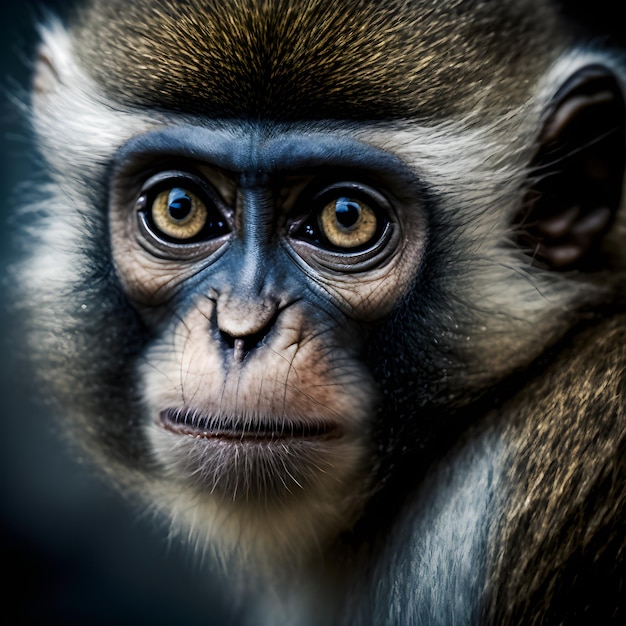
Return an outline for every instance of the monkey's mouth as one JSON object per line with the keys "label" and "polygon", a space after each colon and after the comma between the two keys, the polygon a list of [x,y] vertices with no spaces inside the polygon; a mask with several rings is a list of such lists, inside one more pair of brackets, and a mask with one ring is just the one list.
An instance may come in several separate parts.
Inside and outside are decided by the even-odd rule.
{"label": "monkey's mouth", "polygon": [[187,408],[169,408],[160,412],[159,416],[161,425],[167,430],[176,434],[193,436],[199,438],[228,440],[249,442],[260,441],[273,441],[289,439],[300,439],[304,440],[337,438],[341,436],[341,430],[336,423],[318,419],[307,421],[285,418],[233,417],[221,415],[208,415],[197,409]]}

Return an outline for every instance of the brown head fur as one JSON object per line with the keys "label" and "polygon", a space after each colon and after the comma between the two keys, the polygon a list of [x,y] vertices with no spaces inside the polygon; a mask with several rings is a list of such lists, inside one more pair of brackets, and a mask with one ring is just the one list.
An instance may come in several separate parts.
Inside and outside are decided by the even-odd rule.
{"label": "brown head fur", "polygon": [[449,0],[390,1],[356,0],[309,0],[295,3],[287,0],[143,0],[138,2],[90,2],[76,17],[74,32],[80,57],[96,80],[117,100],[223,118],[334,119],[378,119],[446,116],[475,108],[496,85],[500,102],[522,99],[535,76],[559,49],[555,17],[546,3],[530,0],[514,3]]}

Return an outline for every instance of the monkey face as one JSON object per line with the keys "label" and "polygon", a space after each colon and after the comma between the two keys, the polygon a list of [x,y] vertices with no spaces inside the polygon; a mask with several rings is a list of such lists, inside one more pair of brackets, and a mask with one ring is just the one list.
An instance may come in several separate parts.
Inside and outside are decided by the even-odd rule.
{"label": "monkey face", "polygon": [[[280,140],[250,136],[245,158],[237,159],[237,147],[222,130],[176,127],[135,138],[122,148],[114,178],[111,208],[111,240],[116,271],[123,288],[153,337],[138,360],[137,373],[143,391],[144,431],[157,464],[170,484],[192,486],[197,495],[239,508],[317,506],[320,500],[336,500],[347,521],[369,488],[366,460],[372,458],[370,429],[379,404],[379,388],[362,360],[372,326],[387,316],[408,291],[418,271],[426,239],[426,220],[421,207],[403,203],[394,191],[407,185],[407,173],[396,159],[359,142],[325,132],[305,136],[296,132],[280,133]],[[169,154],[160,154],[160,145],[167,145]]]}

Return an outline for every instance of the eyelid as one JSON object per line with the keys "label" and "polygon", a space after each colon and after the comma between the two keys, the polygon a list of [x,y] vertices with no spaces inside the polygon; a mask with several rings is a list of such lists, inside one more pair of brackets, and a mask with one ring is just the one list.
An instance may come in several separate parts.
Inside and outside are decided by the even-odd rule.
{"label": "eyelid", "polygon": [[162,190],[172,187],[179,186],[191,185],[196,188],[190,190],[195,191],[196,189],[206,196],[216,200],[221,204],[226,205],[222,197],[213,185],[203,176],[190,171],[180,170],[163,170],[149,177],[140,187],[139,195],[144,195],[148,193],[157,193]]}

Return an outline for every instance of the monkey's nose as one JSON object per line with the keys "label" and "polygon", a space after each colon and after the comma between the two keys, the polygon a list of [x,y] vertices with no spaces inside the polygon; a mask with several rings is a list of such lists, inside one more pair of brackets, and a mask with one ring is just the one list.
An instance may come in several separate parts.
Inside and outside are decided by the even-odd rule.
{"label": "monkey's nose", "polygon": [[240,363],[247,354],[261,345],[274,324],[278,309],[277,303],[269,299],[252,299],[248,300],[231,296],[226,296],[217,300],[217,325],[223,344],[232,351],[233,358]]}

